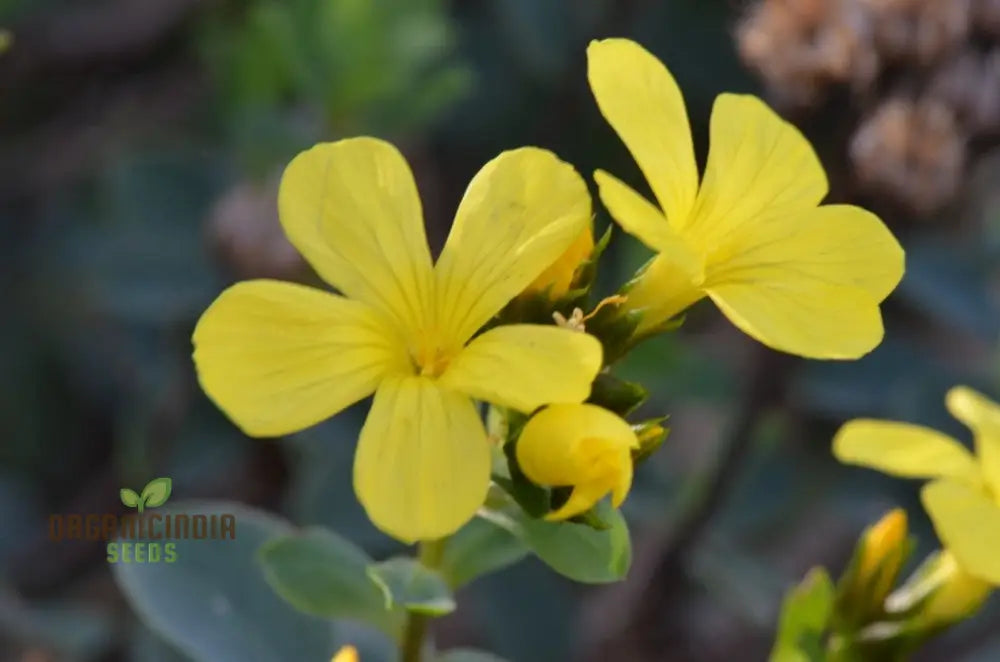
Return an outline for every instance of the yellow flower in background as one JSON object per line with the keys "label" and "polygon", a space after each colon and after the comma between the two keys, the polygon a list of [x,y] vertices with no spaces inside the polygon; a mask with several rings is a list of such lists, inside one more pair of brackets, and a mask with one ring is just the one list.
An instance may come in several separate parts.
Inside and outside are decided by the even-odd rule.
{"label": "yellow flower in background", "polygon": [[846,423],[838,432],[833,443],[834,454],[842,462],[870,467],[895,476],[934,479],[921,490],[922,501],[944,546],[952,552],[969,574],[1000,586],[1000,407],[972,389],[960,386],[950,390],[946,397],[946,405],[950,413],[973,431],[977,454],[972,454],[959,442],[939,432],[920,426],[896,422],[860,419]]}
{"label": "yellow flower in background", "polygon": [[491,449],[474,398],[528,412],[550,402],[580,402],[587,397],[602,360],[601,344],[591,336],[552,326],[504,325],[472,337],[484,324],[566,250],[590,222],[590,202],[586,186],[574,169],[545,150],[528,147],[506,152],[489,162],[472,180],[460,204],[450,235],[436,265],[432,262],[423,227],[421,205],[411,171],[401,154],[391,144],[371,138],[355,138],[319,145],[298,155],[285,170],[279,193],[279,214],[286,235],[322,277],[345,296],[294,284],[265,280],[238,283],[221,294],[203,315],[194,332],[194,358],[203,389],[229,417],[251,437],[286,435],[316,424],[374,392],[374,401],[360,435],[354,466],[354,487],[371,520],[382,530],[406,542],[449,535],[473,516],[489,487]]}
{"label": "yellow flower in background", "polygon": [[951,552],[943,550],[931,554],[900,588],[895,590],[885,601],[885,610],[890,614],[908,614],[907,629],[913,632],[938,630],[968,618],[981,608],[994,589],[991,584],[968,574]]}
{"label": "yellow flower in background", "polygon": [[331,662],[359,662],[359,656],[356,649],[352,646],[344,646],[335,654],[331,660]]}
{"label": "yellow flower in background", "polygon": [[618,224],[658,254],[628,294],[627,308],[645,310],[639,331],[649,331],[707,295],[739,329],[772,348],[808,357],[835,359],[857,358],[877,346],[883,335],[879,305],[902,278],[904,257],[898,242],[875,215],[852,205],[818,205],[829,191],[825,173],[810,145],[800,132],[752,95],[722,94],[716,99],[710,122],[710,154],[700,183],[684,102],[677,84],[662,63],[636,43],[621,38],[592,42],[588,49],[589,82],[601,111],[631,152],[655,195],[658,207],[605,171],[594,173],[603,202]]}
{"label": "yellow flower in background", "polygon": [[582,263],[590,258],[594,248],[593,232],[589,222],[586,227],[577,237],[565,252],[552,264],[541,273],[525,290],[525,294],[536,293],[547,293],[549,298],[556,300],[567,294],[571,287],[577,272]]}
{"label": "yellow flower in background", "polygon": [[552,487],[574,487],[565,505],[545,516],[551,520],[566,519],[585,512],[610,492],[615,508],[624,501],[630,488],[633,474],[632,450],[640,446],[636,434],[627,422],[611,412],[593,404],[554,404],[542,410],[526,423],[517,442],[516,455],[521,470],[535,484]]}
{"label": "yellow flower in background", "polygon": [[933,588],[929,598],[917,615],[919,625],[926,628],[945,627],[970,617],[981,608],[993,590],[993,586],[976,577],[969,575],[951,553],[941,552],[934,561],[934,568],[925,581]]}

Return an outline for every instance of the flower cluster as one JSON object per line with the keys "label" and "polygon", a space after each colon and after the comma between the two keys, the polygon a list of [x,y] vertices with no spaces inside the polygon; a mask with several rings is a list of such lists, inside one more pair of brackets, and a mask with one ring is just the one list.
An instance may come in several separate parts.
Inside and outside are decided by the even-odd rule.
{"label": "flower cluster", "polygon": [[801,109],[814,108],[838,96],[838,90],[848,90],[854,106],[861,110],[860,119],[852,113],[842,117],[854,125],[850,153],[857,180],[865,188],[917,214],[929,215],[954,199],[966,167],[969,142],[995,139],[1000,128],[1000,4],[993,0],[762,0],[752,5],[738,29],[738,43],[742,59],[760,74],[772,95],[785,105]]}
{"label": "flower cluster", "polygon": [[[492,482],[541,488],[548,496],[546,519],[581,518],[608,494],[618,507],[629,492],[634,468],[666,435],[657,420],[630,423],[623,419],[642,397],[620,399],[622,389],[609,388],[611,363],[642,339],[676,326],[675,317],[706,296],[742,331],[772,348],[806,357],[852,360],[872,350],[883,339],[880,305],[903,274],[903,250],[877,216],[855,206],[821,203],[829,191],[823,167],[802,133],[752,95],[719,95],[712,112],[708,166],[698,174],[684,101],[667,67],[633,41],[612,39],[592,43],[587,52],[589,82],[600,111],[631,152],[655,196],[654,204],[605,171],[593,174],[601,200],[617,224],[652,250],[654,257],[618,294],[584,315],[595,266],[607,240],[593,242],[591,199],[586,182],[571,166],[541,147],[525,147],[501,153],[471,179],[442,252],[434,261],[425,236],[420,201],[409,166],[393,145],[363,136],[318,145],[295,157],[279,184],[279,214],[284,233],[320,276],[340,294],[273,280],[241,282],[224,291],[205,313],[194,330],[194,359],[203,389],[240,428],[255,438],[285,435],[313,425],[374,393],[353,462],[355,491],[373,523],[404,542],[444,538],[468,522],[485,501]],[[484,424],[479,403],[489,404],[493,425]]]}
{"label": "flower cluster", "polygon": [[1000,557],[996,554],[1000,541],[1000,406],[970,388],[960,386],[949,390],[945,401],[949,412],[971,430],[974,436],[976,453],[972,454],[959,442],[932,429],[905,423],[860,419],[845,424],[834,439],[834,454],[843,462],[871,467],[896,476],[930,479],[921,491],[922,501],[942,541],[967,572],[994,585],[1000,585]]}

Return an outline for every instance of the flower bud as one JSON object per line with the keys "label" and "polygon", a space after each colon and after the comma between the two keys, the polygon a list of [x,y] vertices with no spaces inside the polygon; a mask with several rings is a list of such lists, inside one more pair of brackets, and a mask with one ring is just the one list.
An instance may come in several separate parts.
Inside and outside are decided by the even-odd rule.
{"label": "flower bud", "polygon": [[901,509],[895,509],[884,516],[875,524],[866,529],[858,541],[852,562],[840,581],[838,588],[838,612],[847,623],[857,625],[867,623],[873,617],[882,614],[884,601],[894,586],[903,565],[911,550],[911,544],[908,538],[908,525],[906,513]]}
{"label": "flower bud", "polygon": [[636,434],[639,444],[632,452],[633,464],[637,465],[644,461],[662,446],[668,435],[670,430],[662,425],[666,417],[661,417],[636,424],[632,426]]}
{"label": "flower bud", "polygon": [[592,404],[554,404],[541,411],[526,423],[517,442],[516,453],[518,464],[526,477],[536,484],[551,487],[573,487],[568,499],[561,507],[545,516],[550,520],[566,519],[587,511],[610,492],[613,507],[620,506],[630,489],[633,471],[632,450],[640,446],[636,434],[627,422],[607,410]]}
{"label": "flower bud", "polygon": [[992,585],[965,572],[951,553],[943,551],[929,557],[906,582],[901,588],[891,594],[885,604],[890,613],[910,613],[911,629],[932,633],[972,616],[984,603],[992,590]]}
{"label": "flower bud", "polygon": [[904,555],[902,552],[906,542],[908,527],[906,512],[898,508],[885,515],[880,521],[868,528],[862,537],[859,564],[859,577],[862,581],[875,583],[878,595],[886,596],[902,565]]}
{"label": "flower bud", "polygon": [[573,284],[579,268],[589,259],[594,249],[594,242],[592,230],[589,224],[563,254],[552,264],[547,268],[524,290],[523,294],[544,294],[551,300],[559,299],[568,293]]}
{"label": "flower bud", "polygon": [[331,660],[331,662],[359,662],[359,657],[356,649],[352,646],[344,646],[335,654]]}

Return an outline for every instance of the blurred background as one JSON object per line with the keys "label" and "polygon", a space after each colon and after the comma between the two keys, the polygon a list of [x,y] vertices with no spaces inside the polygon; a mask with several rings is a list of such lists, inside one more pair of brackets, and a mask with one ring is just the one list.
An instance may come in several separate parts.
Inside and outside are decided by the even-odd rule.
{"label": "blurred background", "polygon": [[[710,304],[697,305],[681,332],[650,341],[625,360],[618,372],[646,384],[653,394],[642,413],[670,413],[673,430],[665,448],[643,467],[624,510],[634,530],[634,562],[628,582],[599,588],[575,586],[530,560],[474,583],[459,595],[461,610],[439,623],[443,645],[476,644],[518,662],[637,660],[725,662],[766,659],[782,594],[814,564],[840,572],[861,529],[897,503],[908,510],[923,555],[937,544],[911,483],[837,465],[830,453],[831,434],[848,417],[875,416],[928,424],[967,438],[942,407],[945,389],[962,382],[1000,396],[998,280],[1000,270],[1000,1],[987,0],[0,0],[0,383],[0,661],[182,662],[185,654],[134,616],[114,583],[101,543],[52,544],[45,538],[48,513],[121,511],[117,490],[163,475],[173,477],[175,498],[225,498],[272,510],[299,524],[328,525],[381,558],[397,548],[367,522],[351,491],[350,462],[366,403],[299,435],[268,441],[245,439],[198,390],[191,363],[190,333],[200,312],[229,282],[257,276],[313,282],[315,278],[281,234],[275,211],[276,179],[291,156],[316,142],[365,133],[399,144],[416,172],[433,249],[439,250],[464,186],[482,164],[504,149],[532,143],[554,150],[586,176],[603,167],[647,191],[634,163],[597,111],[585,79],[585,47],[591,38],[623,35],[638,40],[670,66],[685,94],[702,163],[712,100],[722,90],[761,94],[812,139],[833,182],[830,200],[865,204],[883,217],[907,248],[906,278],[884,307],[887,338],[874,353],[855,363],[809,362],[766,351],[735,331]],[[1000,610],[994,605],[923,652],[921,661],[1000,661]],[[619,233],[602,265],[601,288],[609,294],[649,257],[637,242]],[[256,632],[264,641],[297,637],[275,617]],[[610,221],[599,208],[598,230]]]}

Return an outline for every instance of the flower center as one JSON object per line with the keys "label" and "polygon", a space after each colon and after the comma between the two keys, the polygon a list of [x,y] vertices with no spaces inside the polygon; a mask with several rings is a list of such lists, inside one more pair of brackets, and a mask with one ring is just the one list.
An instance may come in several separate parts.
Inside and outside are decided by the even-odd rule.
{"label": "flower center", "polygon": [[439,347],[433,346],[424,346],[417,350],[414,360],[420,375],[435,378],[440,377],[447,368],[451,360],[454,356],[454,353]]}

